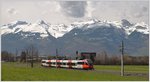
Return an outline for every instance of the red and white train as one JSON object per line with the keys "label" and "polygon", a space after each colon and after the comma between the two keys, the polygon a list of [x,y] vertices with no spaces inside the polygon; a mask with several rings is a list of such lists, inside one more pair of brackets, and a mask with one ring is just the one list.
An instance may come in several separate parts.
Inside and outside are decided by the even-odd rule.
{"label": "red and white train", "polygon": [[63,68],[67,68],[80,69],[86,69],[86,70],[90,69],[94,69],[93,66],[92,61],[87,59],[81,60],[58,60],[54,59],[56,60],[43,60],[41,61],[41,65],[47,67],[52,67]]}

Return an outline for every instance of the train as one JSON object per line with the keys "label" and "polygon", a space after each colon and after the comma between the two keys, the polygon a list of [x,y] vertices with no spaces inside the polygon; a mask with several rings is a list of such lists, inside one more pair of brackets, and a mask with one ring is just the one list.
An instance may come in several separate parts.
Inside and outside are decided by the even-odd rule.
{"label": "train", "polygon": [[94,70],[93,64],[91,60],[90,59],[76,60],[61,60],[54,59],[50,60],[42,60],[41,62],[41,66],[48,67],[64,68],[75,69],[91,70]]}

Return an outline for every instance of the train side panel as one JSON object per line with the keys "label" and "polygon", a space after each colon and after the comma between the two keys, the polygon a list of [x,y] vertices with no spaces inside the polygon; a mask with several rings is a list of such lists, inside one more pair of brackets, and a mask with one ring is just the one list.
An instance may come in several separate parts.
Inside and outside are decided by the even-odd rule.
{"label": "train side panel", "polygon": [[53,67],[62,68],[68,68],[81,69],[93,69],[93,65],[89,64],[87,60],[42,60],[42,64],[40,65],[45,66]]}

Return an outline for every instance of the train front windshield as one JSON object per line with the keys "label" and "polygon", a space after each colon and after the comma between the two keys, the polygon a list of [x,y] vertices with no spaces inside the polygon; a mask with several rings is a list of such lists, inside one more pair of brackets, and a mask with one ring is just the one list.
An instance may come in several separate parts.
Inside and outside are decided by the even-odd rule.
{"label": "train front windshield", "polygon": [[87,60],[89,65],[91,65],[92,67],[93,63],[91,60],[90,60]]}

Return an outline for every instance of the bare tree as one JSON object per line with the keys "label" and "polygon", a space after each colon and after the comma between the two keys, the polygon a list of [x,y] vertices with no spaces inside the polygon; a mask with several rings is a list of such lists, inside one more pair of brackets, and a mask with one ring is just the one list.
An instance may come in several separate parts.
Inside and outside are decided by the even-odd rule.
{"label": "bare tree", "polygon": [[102,58],[102,64],[106,65],[108,60],[106,59],[108,59],[106,51],[102,51],[104,52],[101,52]]}
{"label": "bare tree", "polygon": [[99,52],[96,56],[94,64],[99,65],[101,64],[101,54]]}
{"label": "bare tree", "polygon": [[26,62],[26,57],[27,55],[24,50],[23,52],[22,50],[21,55],[20,62]]}
{"label": "bare tree", "polygon": [[38,59],[38,49],[32,44],[28,46],[25,48],[26,55],[27,54],[26,58],[26,62],[29,61],[31,65],[32,69],[33,68],[33,64],[34,62],[33,61]]}
{"label": "bare tree", "polygon": [[6,51],[2,51],[1,54],[1,60],[4,61],[10,62],[14,62],[14,54],[10,53]]}

